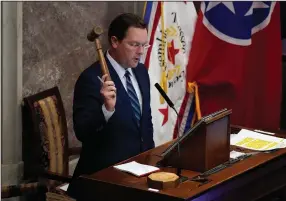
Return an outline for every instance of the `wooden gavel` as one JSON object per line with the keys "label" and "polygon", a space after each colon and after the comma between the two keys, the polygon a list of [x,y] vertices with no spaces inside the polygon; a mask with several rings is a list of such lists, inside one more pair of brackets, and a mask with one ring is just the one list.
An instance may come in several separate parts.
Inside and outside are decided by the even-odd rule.
{"label": "wooden gavel", "polygon": [[104,55],[103,53],[101,44],[99,40],[99,36],[103,33],[103,31],[101,27],[95,26],[90,32],[87,36],[87,39],[92,42],[95,42],[96,49],[98,53],[99,57],[100,64],[101,66],[101,70],[104,76],[104,74],[106,74],[108,75],[107,78],[108,81],[111,81],[111,78],[109,72]]}

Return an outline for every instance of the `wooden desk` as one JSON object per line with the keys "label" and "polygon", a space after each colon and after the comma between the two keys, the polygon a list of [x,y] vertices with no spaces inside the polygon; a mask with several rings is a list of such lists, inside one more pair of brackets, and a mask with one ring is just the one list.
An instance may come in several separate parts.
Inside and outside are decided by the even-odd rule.
{"label": "wooden desk", "polygon": [[[252,156],[208,177],[211,181],[205,184],[201,184],[197,182],[189,181],[182,182],[177,188],[166,189],[155,192],[149,190],[146,181],[146,177],[138,178],[127,173],[122,172],[111,167],[102,170],[93,174],[86,176],[81,176],[78,180],[74,181],[78,192],[76,192],[81,199],[88,200],[101,200],[112,201],[116,200],[133,201],[177,201],[188,200],[195,201],[224,200],[239,201],[256,200],[272,192],[286,187],[286,149],[282,149],[278,151],[270,153],[262,153]],[[167,147],[168,143],[129,159],[123,162],[127,162],[135,160],[140,163],[154,165],[161,159],[157,156]],[[182,175],[191,178],[201,173],[197,172],[182,170]],[[176,168],[161,168],[163,171],[176,172]],[[240,130],[233,128],[233,132]]]}

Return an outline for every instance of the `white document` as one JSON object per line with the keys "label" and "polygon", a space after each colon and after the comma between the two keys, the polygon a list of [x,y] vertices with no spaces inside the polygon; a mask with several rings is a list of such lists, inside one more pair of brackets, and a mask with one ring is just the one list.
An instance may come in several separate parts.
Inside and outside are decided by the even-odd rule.
{"label": "white document", "polygon": [[235,151],[231,151],[230,154],[230,158],[235,159],[245,154],[246,153]]}
{"label": "white document", "polygon": [[131,162],[114,166],[113,167],[119,170],[127,172],[139,177],[142,176],[146,175],[153,172],[160,170],[159,168],[153,166],[141,164],[136,162],[137,161],[133,161]]}
{"label": "white document", "polygon": [[286,139],[267,135],[244,129],[242,129],[239,133],[234,136],[232,136],[230,140],[230,144],[233,145],[253,150],[261,151],[274,150],[272,149],[285,148],[286,146]]}
{"label": "white document", "polygon": [[59,187],[58,188],[64,191],[67,191],[69,184],[68,183]]}

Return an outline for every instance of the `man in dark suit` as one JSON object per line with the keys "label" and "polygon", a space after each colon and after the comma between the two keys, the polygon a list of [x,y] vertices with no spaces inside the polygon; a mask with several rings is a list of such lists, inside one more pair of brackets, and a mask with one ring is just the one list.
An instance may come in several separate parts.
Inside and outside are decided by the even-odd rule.
{"label": "man in dark suit", "polygon": [[[148,47],[147,25],[139,17],[133,14],[121,14],[112,21],[109,28],[108,36],[110,47],[106,53],[105,57],[109,70],[112,81],[106,81],[107,75],[102,75],[99,61],[89,67],[81,74],[76,83],[74,93],[73,116],[75,133],[77,137],[82,143],[82,150],[81,155],[73,176],[74,178],[84,174],[90,174],[141,153],[154,147],[153,134],[153,129],[150,102],[150,82],[148,72],[145,66],[139,62],[141,56]],[[71,191],[72,182],[70,185],[69,192]]]}

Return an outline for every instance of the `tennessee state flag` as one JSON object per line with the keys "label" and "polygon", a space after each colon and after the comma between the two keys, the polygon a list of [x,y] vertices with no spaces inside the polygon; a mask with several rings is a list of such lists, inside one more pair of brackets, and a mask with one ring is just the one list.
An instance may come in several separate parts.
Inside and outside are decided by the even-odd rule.
{"label": "tennessee state flag", "polygon": [[280,7],[279,2],[206,2],[201,3],[201,10],[198,15],[198,20],[196,25],[191,48],[187,70],[187,81],[191,82],[195,81],[198,85],[201,112],[203,116],[223,108],[232,109],[231,124],[261,129],[278,129],[280,120],[280,110],[282,87],[282,75],[281,58],[282,52],[280,26]]}

